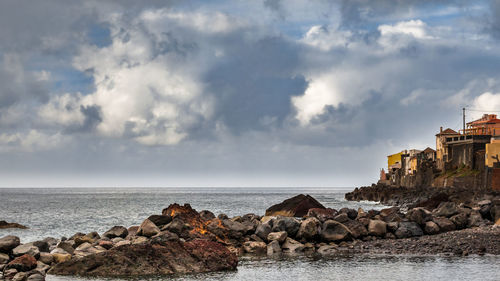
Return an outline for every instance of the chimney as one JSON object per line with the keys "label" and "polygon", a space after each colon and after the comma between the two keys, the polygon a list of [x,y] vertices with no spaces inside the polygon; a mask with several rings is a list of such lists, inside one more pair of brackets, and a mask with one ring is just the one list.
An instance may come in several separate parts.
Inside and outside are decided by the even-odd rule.
{"label": "chimney", "polygon": [[440,129],[440,133],[444,132],[443,131],[443,127],[441,125]]}

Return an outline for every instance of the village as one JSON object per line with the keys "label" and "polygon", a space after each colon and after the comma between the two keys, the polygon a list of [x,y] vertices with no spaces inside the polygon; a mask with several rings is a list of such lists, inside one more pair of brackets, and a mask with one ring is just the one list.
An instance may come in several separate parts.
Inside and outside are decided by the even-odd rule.
{"label": "village", "polygon": [[458,131],[448,128],[444,130],[442,126],[436,136],[436,145],[435,149],[428,147],[423,150],[409,149],[387,156],[387,172],[382,168],[378,184],[399,187],[419,187],[423,186],[442,187],[463,187],[485,189],[500,190],[500,121],[495,114],[484,114],[481,118],[464,124],[463,129]]}

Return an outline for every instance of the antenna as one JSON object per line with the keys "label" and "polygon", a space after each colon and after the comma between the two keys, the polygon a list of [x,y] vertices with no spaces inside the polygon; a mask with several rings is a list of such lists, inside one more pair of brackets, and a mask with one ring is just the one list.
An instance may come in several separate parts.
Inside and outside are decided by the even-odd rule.
{"label": "antenna", "polygon": [[463,108],[463,130],[464,136],[466,134],[465,127],[465,110],[466,110],[464,106]]}

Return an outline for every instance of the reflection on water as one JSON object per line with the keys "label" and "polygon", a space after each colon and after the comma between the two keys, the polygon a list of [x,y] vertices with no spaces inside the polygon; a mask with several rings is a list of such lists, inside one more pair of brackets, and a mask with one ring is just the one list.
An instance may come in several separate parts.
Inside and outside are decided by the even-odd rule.
{"label": "reflection on water", "polygon": [[[255,259],[245,258],[241,260],[237,271],[194,274],[173,277],[153,277],[128,280],[143,281],[176,280],[180,281],[195,280],[311,280],[317,281],[322,280],[372,280],[376,281],[399,280],[425,281],[432,280],[448,281],[465,280],[473,280],[496,281],[500,280],[500,257],[494,256],[472,257],[418,257],[390,256],[356,256],[325,259],[317,259],[309,257],[299,257],[284,259]],[[120,280],[124,279],[91,279],[48,276],[47,281],[91,280],[98,281]]]}

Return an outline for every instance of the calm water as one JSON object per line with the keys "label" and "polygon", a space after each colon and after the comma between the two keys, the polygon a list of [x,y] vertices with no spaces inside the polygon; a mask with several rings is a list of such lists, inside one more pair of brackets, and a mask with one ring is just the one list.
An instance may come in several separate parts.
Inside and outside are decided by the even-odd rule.
{"label": "calm water", "polygon": [[[302,188],[202,188],[122,189],[118,188],[102,189],[0,189],[0,220],[14,221],[29,226],[30,230],[0,230],[0,237],[11,234],[19,236],[24,243],[50,236],[54,237],[69,236],[77,232],[97,231],[102,233],[114,225],[130,226],[139,224],[151,214],[158,214],[171,203],[189,203],[198,211],[206,209],[218,214],[223,213],[232,216],[254,213],[262,215],[268,207],[300,193],[307,193],[312,195],[327,207],[338,209],[343,207],[371,209],[379,209],[385,206],[367,202],[349,202],[344,200],[344,191],[332,189]],[[179,276],[175,280],[411,280],[500,280],[500,258],[495,256],[456,258],[424,257],[388,257],[357,256],[332,259],[299,258],[289,259],[254,259],[242,258],[236,272],[228,272]],[[51,277],[47,280],[87,280],[85,279]],[[151,278],[139,280],[163,280],[166,278]]]}

